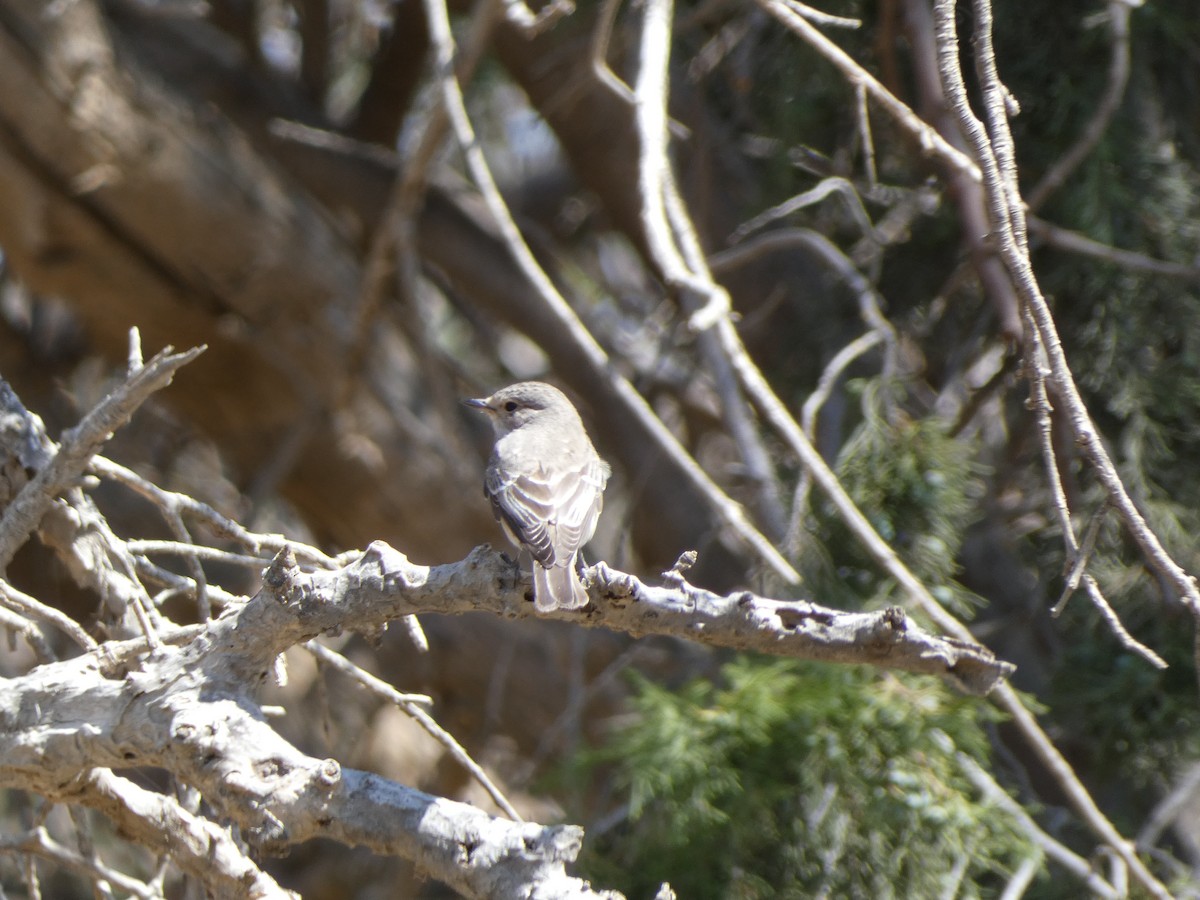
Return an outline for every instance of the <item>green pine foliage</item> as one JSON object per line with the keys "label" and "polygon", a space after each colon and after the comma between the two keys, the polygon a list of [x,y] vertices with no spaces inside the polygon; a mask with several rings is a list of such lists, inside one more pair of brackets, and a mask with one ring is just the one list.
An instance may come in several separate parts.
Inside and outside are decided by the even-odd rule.
{"label": "green pine foliage", "polygon": [[1122,647],[1082,593],[1072,599],[1061,621],[1073,639],[1064,649],[1063,664],[1053,679],[1046,699],[1056,712],[1067,754],[1100,785],[1126,780],[1138,789],[1134,803],[1120,815],[1126,828],[1135,831],[1183,767],[1200,756],[1200,710],[1196,703],[1193,630],[1190,614],[1182,609],[1165,611],[1145,605],[1136,608],[1123,603],[1118,611],[1129,628],[1164,657],[1170,667],[1161,671]]}
{"label": "green pine foliage", "polygon": [[987,765],[988,746],[982,720],[991,713],[984,703],[952,694],[943,684],[928,678],[881,676],[864,668],[742,658],[723,666],[720,685],[701,679],[673,692],[637,677],[636,714],[585,764],[594,771],[608,771],[629,807],[623,824],[590,841],[584,867],[597,882],[622,888],[631,897],[651,896],[662,881],[669,881],[681,897],[708,898],[994,896],[1012,868],[1031,851],[1008,816],[981,798],[964,773],[960,753]]}
{"label": "green pine foliage", "polygon": [[[935,418],[913,419],[896,410],[885,416],[880,410],[880,381],[862,381],[855,387],[868,393],[862,407],[868,412],[843,447],[836,469],[842,484],[878,533],[894,548],[906,565],[958,615],[971,615],[974,598],[954,580],[957,570],[956,558],[967,528],[979,513],[978,500],[983,488],[973,445],[948,434],[943,424]],[[806,581],[833,605],[874,606],[891,601],[892,586],[841,519],[826,503],[818,504],[810,532],[810,546],[803,548]]]}
{"label": "green pine foliage", "polygon": [[838,461],[838,473],[844,486],[875,527],[918,576],[936,585],[948,581],[955,572],[954,559],[965,528],[974,512],[972,493],[978,494],[979,484],[974,477],[971,446],[947,436],[940,422],[933,419],[912,420],[897,415],[892,422],[876,416],[868,418],[844,447]]}

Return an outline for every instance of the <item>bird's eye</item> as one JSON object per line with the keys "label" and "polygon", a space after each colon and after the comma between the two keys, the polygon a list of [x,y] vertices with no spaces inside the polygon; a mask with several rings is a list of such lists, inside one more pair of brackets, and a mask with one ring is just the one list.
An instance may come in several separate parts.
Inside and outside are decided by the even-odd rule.
{"label": "bird's eye", "polygon": [[513,401],[510,401],[505,404],[505,410],[510,413],[515,411],[518,407],[517,403]]}

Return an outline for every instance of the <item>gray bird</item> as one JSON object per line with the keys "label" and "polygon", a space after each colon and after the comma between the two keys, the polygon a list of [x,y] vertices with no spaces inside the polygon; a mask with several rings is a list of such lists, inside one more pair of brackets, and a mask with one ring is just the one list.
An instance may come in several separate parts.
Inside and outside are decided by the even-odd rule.
{"label": "gray bird", "polygon": [[487,398],[465,400],[466,404],[487,414],[497,438],[486,470],[484,492],[509,541],[533,555],[534,604],[538,611],[581,608],[589,601],[576,569],[579,551],[593,535],[602,507],[602,495],[611,468],[598,456],[573,405],[559,389],[541,382],[522,382],[505,387]]}

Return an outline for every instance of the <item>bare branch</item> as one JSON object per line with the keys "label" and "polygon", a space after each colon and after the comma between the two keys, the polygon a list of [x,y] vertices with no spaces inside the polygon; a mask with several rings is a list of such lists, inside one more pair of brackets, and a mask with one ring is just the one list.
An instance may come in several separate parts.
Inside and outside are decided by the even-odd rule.
{"label": "bare branch", "polygon": [[961,752],[956,752],[955,756],[967,776],[988,801],[994,804],[1014,819],[1035,846],[1085,884],[1094,895],[1115,900],[1123,895],[1102,879],[1094,870],[1091,864],[1045,832],[1013,798],[970,756]]}
{"label": "bare branch", "polygon": [[1105,89],[1091,117],[1077,141],[1046,171],[1027,197],[1027,208],[1031,212],[1041,207],[1047,198],[1067,180],[1099,142],[1123,100],[1130,73],[1129,19],[1132,7],[1140,4],[1140,0],[1108,0],[1104,15],[1108,25],[1111,48],[1111,56]]}
{"label": "bare branch", "polygon": [[948,142],[847,54],[826,37],[814,26],[782,0],[757,0],[760,6],[807,42],[836,66],[850,84],[863,86],[871,98],[892,117],[894,121],[916,138],[923,149],[940,161],[967,174],[977,182],[980,178],[979,167],[967,156]]}
{"label": "bare branch", "polygon": [[216,536],[233,540],[249,550],[251,555],[266,558],[287,547],[305,563],[316,566],[333,567],[339,563],[315,547],[289,540],[280,534],[266,534],[251,532],[239,523],[219,513],[210,506],[187,495],[163,489],[129,469],[98,455],[90,462],[89,471],[98,476],[122,484],[149,500],[162,511],[165,517],[188,516],[203,524]]}
{"label": "bare branch", "polygon": [[[1019,197],[1003,88],[996,75],[991,38],[992,14],[988,0],[975,0],[976,35],[973,43],[988,114],[990,133],[971,110],[960,65],[954,0],[934,0],[940,70],[946,95],[975,151],[983,173],[993,228],[1005,263],[1029,311],[1048,358],[1055,396],[1063,403],[1078,444],[1093,465],[1114,506],[1151,565],[1180,591],[1195,615],[1200,615],[1200,595],[1194,581],[1172,560],[1141,517],[1110,460],[1069,371],[1053,319],[1032,271],[1025,239],[1024,212]],[[996,693],[997,700],[1008,710],[1041,760],[1047,766],[1090,829],[1113,849],[1139,883],[1155,897],[1170,897],[1169,891],[1158,881],[1098,807],[1071,768],[1011,689],[1004,685]]]}
{"label": "bare branch", "polygon": [[1200,791],[1200,763],[1193,762],[1185,769],[1169,792],[1157,803],[1137,836],[1137,847],[1145,849],[1157,843],[1163,831],[1171,825],[1191,808],[1195,798]]}
{"label": "bare branch", "polygon": [[106,883],[145,900],[156,900],[160,895],[147,884],[127,876],[95,859],[88,859],[54,840],[44,827],[38,827],[24,834],[0,838],[0,850],[11,853],[18,852],[39,856],[67,870],[72,871],[90,881],[98,892],[102,885]]}
{"label": "bare branch", "polygon": [[147,847],[164,848],[181,870],[204,884],[214,897],[254,897],[266,900],[297,900],[292,893],[282,888],[239,847],[225,828],[187,811],[171,797],[145,789],[105,769],[90,769],[60,792],[62,796],[104,812],[124,834]]}
{"label": "bare branch", "polygon": [[0,579],[0,601],[12,611],[29,618],[39,620],[56,627],[73,640],[77,645],[86,650],[94,649],[98,644],[75,621],[65,614],[20,591],[3,579]]}
{"label": "bare branch", "polygon": [[1074,231],[1060,227],[1035,216],[1029,216],[1028,225],[1031,232],[1051,247],[1095,258],[1129,270],[1146,272],[1154,275],[1196,281],[1200,280],[1200,266],[1175,263],[1150,257],[1144,254],[1107,245]]}
{"label": "bare branch", "polygon": [[[948,677],[974,693],[986,693],[1013,669],[973,641],[931,636],[895,608],[871,613],[844,613],[803,600],[773,600],[744,591],[722,597],[679,580],[670,587],[651,587],[629,574],[599,564],[591,569],[590,604],[584,613],[563,613],[541,616],[640,635],[667,635],[714,645],[806,659],[860,663]],[[397,551],[378,541],[344,569],[306,573],[290,569],[279,557],[265,576],[268,591],[303,604],[295,614],[304,621],[277,622],[256,645],[254,652],[266,659],[323,628],[377,626],[399,615],[424,612],[450,615],[482,610],[509,618],[534,617],[527,580],[520,578],[512,561],[484,546],[458,563],[431,567],[415,565]]]}
{"label": "bare branch", "polygon": [[796,0],[784,0],[787,6],[799,15],[817,24],[850,29],[858,29],[862,27],[862,21],[858,19],[833,15],[813,8]]}
{"label": "bare branch", "polygon": [[177,370],[203,352],[203,346],[177,354],[165,350],[155,356],[146,366],[130,376],[91,411],[78,425],[64,433],[62,442],[53,460],[34,477],[8,505],[0,522],[0,570],[8,565],[19,548],[32,533],[55,498],[83,473],[91,459],[117,428],[124,424],[151,394],[169,384]]}
{"label": "bare branch", "polygon": [[976,0],[978,36],[974,43],[988,111],[990,132],[971,110],[958,61],[958,43],[953,16],[954,0],[939,0],[935,3],[940,65],[947,96],[980,160],[993,228],[1004,262],[1030,312],[1047,356],[1051,383],[1080,449],[1092,465],[1111,502],[1148,564],[1176,589],[1196,617],[1200,618],[1200,592],[1194,579],[1170,555],[1147,524],[1129,494],[1080,395],[1059,340],[1053,317],[1037,282],[1026,246],[1024,209],[1017,192],[1015,170],[1003,88],[996,77],[990,30],[992,13],[984,0]]}
{"label": "bare branch", "polygon": [[503,793],[478,763],[474,761],[458,741],[435,721],[419,704],[427,705],[432,702],[427,696],[402,694],[390,685],[353,664],[343,656],[313,640],[306,643],[305,647],[316,659],[353,679],[384,700],[397,706],[417,722],[424,730],[447,750],[453,759],[461,765],[484,789],[502,811],[514,821],[521,822],[522,818]]}
{"label": "bare branch", "polygon": [[[206,624],[198,639],[179,646],[167,645],[141,660],[135,672],[114,662],[102,650],[3,681],[3,727],[0,731],[0,785],[36,790],[46,796],[97,805],[137,836],[166,816],[182,843],[169,849],[185,871],[215,853],[213,879],[257,877],[234,843],[222,844],[217,826],[192,817],[162,795],[139,791],[105,773],[79,779],[96,764],[160,766],[201,791],[206,802],[239,825],[252,844],[267,851],[320,836],[411,859],[430,874],[469,897],[533,895],[564,897],[602,896],[566,873],[562,865],[578,853],[582,831],[574,826],[549,827],[497,819],[467,805],[439,799],[362,772],[342,769],[336,761],[308,758],[289,745],[256,714],[255,690],[278,650],[330,627],[333,599],[339,626],[380,622],[414,611],[416,595],[467,611],[471,596],[488,585],[509,603],[530,606],[512,582],[510,565],[496,554],[474,554],[461,564],[420,574],[389,547],[378,546],[342,574],[351,580],[312,582],[282,556],[267,574],[268,589],[240,608]],[[384,617],[369,612],[370,596],[381,599],[381,591],[395,594],[376,609],[389,611]],[[265,882],[264,896],[275,895]]]}
{"label": "bare branch", "polygon": [[[826,364],[815,388],[806,400],[802,409],[801,422],[803,430],[811,442],[816,442],[816,420],[821,407],[827,400],[847,367],[874,347],[884,341],[884,334],[879,330],[874,330],[861,335],[841,350]],[[794,491],[788,528],[785,539],[785,550],[794,558],[799,552],[812,482],[811,470],[805,467]]]}
{"label": "bare branch", "polygon": [[843,177],[833,176],[824,179],[811,189],[769,209],[739,226],[730,236],[730,243],[738,243],[772,222],[789,216],[799,210],[815,204],[835,193],[842,197],[854,223],[865,237],[873,236],[874,229],[857,189]]}
{"label": "bare branch", "polygon": [[528,37],[532,37],[549,28],[561,18],[574,12],[575,8],[573,0],[552,0],[541,7],[536,14],[532,12],[523,0],[502,0],[505,15],[510,22],[515,25]]}
{"label": "bare branch", "polygon": [[[61,503],[51,504],[37,528],[41,541],[55,552],[75,582],[96,592],[102,600],[104,617],[117,622],[120,630],[127,631],[134,625],[125,621],[127,612],[137,614],[143,633],[147,626],[142,621],[152,604],[137,576],[135,561],[123,542],[112,531],[93,501],[81,490],[72,487],[63,494]],[[6,382],[0,381],[0,448],[19,464],[8,471],[7,486],[10,491],[26,487],[32,474],[47,468],[54,456],[54,443],[50,440],[40,419],[25,408]]]}

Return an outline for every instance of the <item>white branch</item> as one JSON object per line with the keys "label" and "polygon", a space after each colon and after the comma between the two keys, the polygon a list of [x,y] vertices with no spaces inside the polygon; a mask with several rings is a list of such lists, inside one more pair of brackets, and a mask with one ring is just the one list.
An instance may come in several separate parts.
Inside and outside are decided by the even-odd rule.
{"label": "white branch", "polygon": [[177,370],[200,354],[205,349],[201,347],[177,354],[165,350],[132,375],[83,418],[80,423],[66,432],[54,458],[26,485],[7,507],[0,522],[0,570],[8,565],[19,548],[36,528],[56,496],[68,487],[82,474],[91,459],[116,429],[123,425],[151,394],[169,384]]}

